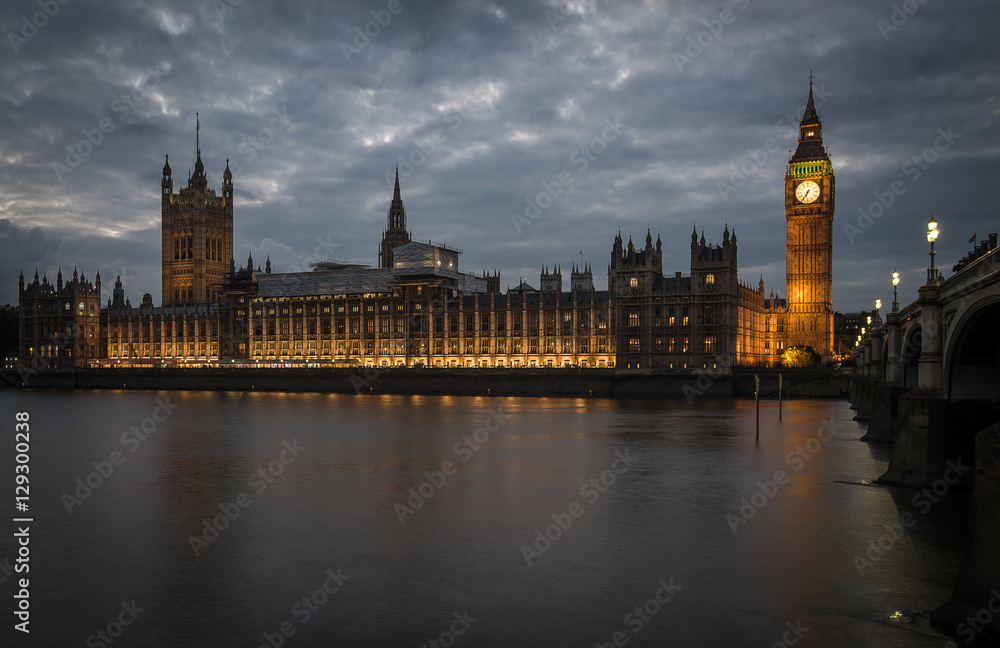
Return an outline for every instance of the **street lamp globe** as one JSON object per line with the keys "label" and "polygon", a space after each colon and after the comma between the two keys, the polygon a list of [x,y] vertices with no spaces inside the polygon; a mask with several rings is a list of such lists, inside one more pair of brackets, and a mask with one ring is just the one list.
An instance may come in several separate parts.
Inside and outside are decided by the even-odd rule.
{"label": "street lamp globe", "polygon": [[938,224],[932,214],[931,218],[927,225],[927,239],[930,245],[931,264],[928,273],[928,282],[934,284],[939,282],[938,272],[935,263],[935,253],[934,244],[939,235]]}
{"label": "street lamp globe", "polygon": [[892,284],[894,288],[894,296],[892,308],[893,312],[899,312],[898,295],[899,273],[895,268],[892,277]]}

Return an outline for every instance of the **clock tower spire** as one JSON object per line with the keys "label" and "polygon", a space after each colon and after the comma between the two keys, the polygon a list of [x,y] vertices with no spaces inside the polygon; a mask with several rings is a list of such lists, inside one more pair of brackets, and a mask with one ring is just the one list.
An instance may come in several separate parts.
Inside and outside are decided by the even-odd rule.
{"label": "clock tower spire", "polygon": [[833,341],[832,271],[832,238],[835,203],[835,177],[828,153],[823,143],[821,121],[815,106],[812,89],[814,76],[810,73],[808,98],[799,127],[798,146],[789,161],[785,179],[786,245],[786,286],[788,310],[786,325],[787,346],[811,346],[827,362],[832,361]]}

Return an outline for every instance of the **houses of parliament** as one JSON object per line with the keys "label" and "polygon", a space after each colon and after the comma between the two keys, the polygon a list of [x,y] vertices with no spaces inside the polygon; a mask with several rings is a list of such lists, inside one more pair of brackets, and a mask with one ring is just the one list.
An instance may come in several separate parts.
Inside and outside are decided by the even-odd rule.
{"label": "houses of parliament", "polygon": [[752,286],[738,280],[738,236],[726,226],[717,245],[707,243],[704,233],[691,232],[689,273],[664,274],[662,243],[648,232],[640,242],[613,237],[606,290],[595,290],[591,265],[571,266],[568,285],[559,266],[542,267],[537,288],[525,282],[501,292],[499,273],[476,275],[459,270],[460,250],[412,239],[397,175],[378,252],[378,267],[318,261],[309,272],[273,273],[269,258],[255,266],[252,256],[237,267],[233,253],[234,183],[227,161],[220,193],[209,187],[197,142],[195,166],[185,185],[176,190],[168,157],[161,175],[161,238],[162,304],[155,306],[149,292],[134,304],[117,278],[109,301],[101,305],[101,278],[73,274],[71,278],[19,280],[20,363],[35,366],[276,366],[577,367],[677,370],[726,366],[775,366],[786,346],[809,345],[829,362],[833,347],[832,248],[835,178],[823,140],[810,82],[809,95],[800,125],[798,143],[784,176],[786,232],[786,298],[764,293],[764,281]]}

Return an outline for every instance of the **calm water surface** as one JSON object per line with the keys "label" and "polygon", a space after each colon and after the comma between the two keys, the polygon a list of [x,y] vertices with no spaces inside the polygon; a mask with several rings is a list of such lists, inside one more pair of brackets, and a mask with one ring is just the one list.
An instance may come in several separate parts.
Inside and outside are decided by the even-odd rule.
{"label": "calm water surface", "polygon": [[[30,411],[32,444],[31,645],[40,646],[101,646],[95,633],[116,621],[125,601],[142,609],[113,646],[420,646],[432,639],[457,646],[610,646],[616,632],[630,646],[771,646],[791,638],[800,646],[945,646],[946,639],[929,628],[924,612],[948,599],[957,569],[967,509],[960,498],[928,506],[913,502],[913,492],[862,485],[885,471],[889,448],[859,442],[862,432],[845,402],[786,401],[780,423],[775,402],[762,403],[760,441],[754,441],[754,403],[747,400],[682,401],[176,392],[5,392],[0,392],[4,423],[13,435],[14,411]],[[70,501],[80,484],[117,450],[121,464],[85,499]],[[881,537],[888,549],[860,575],[854,559]],[[13,442],[0,452],[2,484],[13,484]],[[893,538],[888,531],[905,511],[914,513],[918,524]],[[7,517],[0,557],[16,555]],[[1,587],[11,619],[13,584],[6,572]],[[826,419],[837,434],[826,442],[815,440]],[[154,426],[158,401],[177,408]],[[788,475],[787,485],[770,486],[778,470]],[[129,431],[144,424],[148,433],[143,441]],[[240,512],[234,521],[219,517],[225,510]],[[434,475],[450,460],[452,475]],[[429,472],[440,487],[422,486]],[[204,530],[214,517],[222,532]],[[429,496],[421,505],[409,489]],[[558,538],[541,542],[537,532]]]}

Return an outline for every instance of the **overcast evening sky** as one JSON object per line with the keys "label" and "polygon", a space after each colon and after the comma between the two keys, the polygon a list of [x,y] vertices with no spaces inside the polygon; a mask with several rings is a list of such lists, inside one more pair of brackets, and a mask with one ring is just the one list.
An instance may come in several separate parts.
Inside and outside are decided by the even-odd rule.
{"label": "overcast evening sky", "polygon": [[[718,2],[589,1],[569,2],[266,2],[251,0],[168,2],[46,0],[4,2],[0,72],[0,303],[17,303],[17,273],[71,274],[74,266],[91,278],[100,268],[106,300],[118,272],[134,304],[148,291],[160,302],[160,171],[169,152],[176,191],[185,183],[195,155],[195,112],[200,112],[202,160],[216,189],[228,156],[235,182],[235,246],[237,264],[269,255],[276,270],[293,271],[323,259],[375,264],[397,162],[412,236],[460,248],[465,271],[500,270],[503,288],[525,277],[536,286],[541,265],[561,265],[567,287],[572,263],[592,263],[598,288],[603,288],[615,233],[643,245],[648,227],[664,241],[664,273],[689,272],[691,225],[718,244],[726,224],[738,234],[740,278],[784,295],[785,253],[783,178],[812,69],[824,136],[837,175],[834,232],[834,308],[844,312],[871,308],[876,296],[891,302],[891,271],[901,271],[900,302],[914,300],[929,260],[924,228],[932,211],[941,226],[937,259],[945,274],[971,248],[970,237],[1000,230],[995,196],[1000,148],[997,30],[1000,4],[986,1]],[[870,209],[878,192],[890,206]]]}

